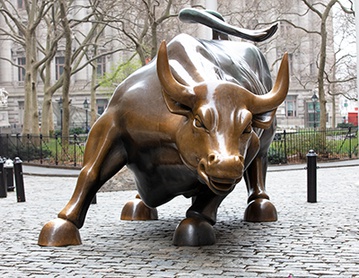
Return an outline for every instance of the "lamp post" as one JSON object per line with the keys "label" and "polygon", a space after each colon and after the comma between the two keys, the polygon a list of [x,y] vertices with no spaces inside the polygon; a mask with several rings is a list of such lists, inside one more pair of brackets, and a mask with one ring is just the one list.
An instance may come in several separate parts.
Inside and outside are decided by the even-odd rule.
{"label": "lamp post", "polygon": [[312,98],[311,96],[311,99],[313,104],[314,114],[314,130],[316,127],[316,104],[318,100],[318,98],[316,94],[315,93],[314,91]]}
{"label": "lamp post", "polygon": [[61,96],[59,100],[58,99],[58,103],[60,110],[60,125],[61,137],[62,135],[62,131],[63,125],[62,118],[63,118],[62,116],[63,112],[62,108],[63,100]]}
{"label": "lamp post", "polygon": [[88,114],[89,102],[87,101],[87,97],[83,103],[83,107],[85,108],[86,117],[85,126],[86,135],[88,132]]}

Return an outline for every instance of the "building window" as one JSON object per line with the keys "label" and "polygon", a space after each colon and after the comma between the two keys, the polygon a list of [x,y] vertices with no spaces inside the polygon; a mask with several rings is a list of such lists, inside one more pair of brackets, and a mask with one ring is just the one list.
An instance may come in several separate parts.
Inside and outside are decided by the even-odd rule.
{"label": "building window", "polygon": [[281,21],[280,27],[281,35],[284,37],[288,37],[290,35],[290,31],[291,27],[289,24],[289,23],[283,21],[282,23]]}
{"label": "building window", "polygon": [[292,95],[288,95],[286,98],[285,103],[285,109],[286,117],[296,117],[297,115],[297,96]]}
{"label": "building window", "polygon": [[310,75],[314,75],[315,73],[315,64],[314,63],[310,63]]}
{"label": "building window", "polygon": [[293,74],[294,70],[293,65],[293,54],[291,53],[288,54],[288,58],[289,68],[290,74]]}
{"label": "building window", "polygon": [[24,101],[18,101],[18,123],[21,128],[23,127],[24,117]]}
{"label": "building window", "polygon": [[25,8],[24,1],[25,0],[17,0],[17,5],[19,9],[24,9]]}
{"label": "building window", "polygon": [[108,102],[108,100],[106,99],[98,99],[96,100],[97,108],[97,113],[100,115],[104,112],[107,106]]}
{"label": "building window", "polygon": [[18,58],[18,66],[19,64],[18,71],[18,81],[21,82],[25,81],[25,75],[26,71],[25,68],[26,62],[26,58],[24,57],[20,57],[22,58]]}
{"label": "building window", "polygon": [[104,56],[97,58],[97,74],[100,78],[101,77],[105,74],[106,70],[106,57]]}
{"label": "building window", "polygon": [[64,69],[65,57],[61,56],[63,57],[56,57],[55,62],[56,71],[55,69],[56,76],[56,80],[58,80],[61,76],[63,73]]}

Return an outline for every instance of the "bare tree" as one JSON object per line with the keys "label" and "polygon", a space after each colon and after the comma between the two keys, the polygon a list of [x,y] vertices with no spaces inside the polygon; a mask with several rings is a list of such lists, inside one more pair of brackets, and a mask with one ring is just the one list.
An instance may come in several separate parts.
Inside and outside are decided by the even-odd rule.
{"label": "bare tree", "polygon": [[[0,0],[1,13],[6,20],[7,26],[0,28],[1,34],[11,40],[16,42],[26,53],[26,76],[24,89],[25,95],[24,127],[23,133],[39,134],[38,99],[38,75],[42,79],[44,86],[44,94],[42,110],[42,122],[41,132],[48,136],[53,128],[52,111],[52,99],[55,93],[62,87],[63,110],[62,128],[64,136],[68,134],[69,112],[69,103],[70,77],[91,64],[93,71],[91,85],[91,123],[96,119],[96,90],[99,86],[96,72],[97,60],[101,57],[120,51],[127,52],[129,58],[135,50],[140,58],[142,64],[146,64],[146,59],[151,58],[156,54],[158,41],[164,38],[164,33],[171,33],[170,30],[174,29],[175,24],[168,28],[164,27],[164,23],[175,16],[182,4],[178,1],[178,6],[172,4],[172,0],[162,2],[151,0],[139,0],[135,3],[92,0],[79,2],[73,1],[32,1],[24,0],[26,13],[18,13],[18,8],[11,4],[15,1],[5,0]],[[55,80],[52,79],[51,67],[53,62],[53,58],[58,54],[60,49],[64,53],[65,61],[63,74]],[[103,47],[116,40],[117,48]],[[85,10],[85,14],[82,18],[71,16]],[[90,25],[92,26],[83,33],[81,26]],[[112,35],[104,38],[103,34],[105,29]],[[21,67],[9,59],[8,61],[14,66]]]}
{"label": "bare tree", "polygon": [[62,85],[62,77],[53,84],[52,83],[52,75],[51,66],[53,59],[57,53],[58,47],[59,42],[62,37],[62,30],[56,25],[59,20],[58,5],[53,4],[51,12],[46,14],[43,19],[46,25],[46,35],[45,46],[40,41],[37,46],[40,51],[44,56],[48,56],[49,58],[40,68],[39,73],[44,85],[44,93],[42,105],[42,114],[41,133],[46,137],[50,135],[50,133],[54,131],[53,119],[53,115],[52,98],[54,94]]}
{"label": "bare tree", "polygon": [[[24,49],[26,62],[25,69],[25,79],[24,92],[25,96],[24,109],[24,117],[23,134],[39,134],[38,108],[37,87],[38,70],[41,64],[48,60],[50,57],[45,56],[40,61],[38,57],[37,40],[37,28],[40,26],[42,19],[52,6],[52,1],[41,0],[39,1],[32,1],[24,0],[24,5],[26,14],[25,18],[13,4],[13,1],[0,0],[0,13],[4,16],[6,23],[6,27],[0,27],[0,31],[4,37],[4,35],[9,37]],[[13,64],[10,60],[9,62]]]}
{"label": "bare tree", "polygon": [[129,47],[135,50],[139,56],[142,64],[145,65],[147,61],[156,55],[159,41],[163,39],[169,39],[173,33],[171,30],[177,30],[174,23],[169,21],[176,17],[180,7],[183,7],[183,4],[190,1],[177,1],[176,5],[174,5],[172,0],[161,1],[149,0],[137,0],[136,3],[131,2],[123,2],[120,7],[107,15],[107,20],[112,27],[118,30],[118,36],[125,41],[130,42]]}
{"label": "bare tree", "polygon": [[68,8],[65,0],[59,0],[60,12],[60,17],[61,23],[63,27],[65,40],[65,48],[64,55],[65,59],[64,63],[63,80],[62,93],[63,105],[63,109],[62,118],[63,116],[62,136],[65,140],[63,138],[63,147],[67,148],[68,142],[69,133],[70,111],[69,107],[70,103],[69,91],[70,85],[71,72],[72,36],[72,32],[67,15]]}
{"label": "bare tree", "polygon": [[[348,66],[352,60],[352,54],[338,55],[340,51],[334,48],[333,41],[333,32],[339,31],[343,34],[348,34],[344,29],[338,30],[338,26],[333,27],[333,21],[340,16],[342,17],[340,24],[349,30],[348,25],[355,26],[350,22],[353,18],[352,1],[346,0],[316,0],[314,1],[302,0],[300,2],[292,0],[285,1],[279,0],[262,3],[262,1],[255,1],[238,6],[242,10],[230,9],[224,5],[232,5],[229,3],[221,3],[219,8],[229,12],[223,12],[232,24],[248,28],[255,29],[259,28],[264,24],[272,24],[273,22],[280,21],[280,37],[275,37],[273,42],[269,41],[260,44],[261,49],[266,53],[275,52],[277,58],[272,65],[272,67],[276,64],[283,52],[287,51],[294,56],[298,53],[302,59],[296,68],[291,68],[292,76],[292,81],[305,89],[311,89],[316,88],[319,95],[320,111],[320,129],[325,130],[326,126],[327,110],[326,105],[328,97],[332,97],[333,109],[332,109],[335,114],[335,95],[341,94],[345,94],[345,90],[339,90],[344,86],[348,86],[355,78],[352,71],[353,65]],[[300,54],[305,49],[310,51],[304,55]],[[334,6],[337,6],[336,12],[332,11]],[[329,54],[334,58],[328,59]],[[340,79],[337,71],[340,70]],[[335,21],[337,25],[339,21]],[[335,49],[338,53],[334,53]]]}

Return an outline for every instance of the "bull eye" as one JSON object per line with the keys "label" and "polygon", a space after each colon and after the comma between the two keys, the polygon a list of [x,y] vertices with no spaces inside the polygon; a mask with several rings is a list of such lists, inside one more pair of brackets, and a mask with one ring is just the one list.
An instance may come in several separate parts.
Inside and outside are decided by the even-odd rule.
{"label": "bull eye", "polygon": [[250,123],[245,129],[244,128],[243,134],[248,134],[252,132],[252,127]]}
{"label": "bull eye", "polygon": [[199,128],[206,129],[206,128],[200,117],[197,115],[194,119],[193,125],[197,128]]}

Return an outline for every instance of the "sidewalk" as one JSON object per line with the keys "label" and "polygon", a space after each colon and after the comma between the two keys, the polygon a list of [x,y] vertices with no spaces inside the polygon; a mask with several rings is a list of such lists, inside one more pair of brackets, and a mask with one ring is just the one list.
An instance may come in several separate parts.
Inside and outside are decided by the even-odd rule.
{"label": "sidewalk", "polygon": [[0,199],[0,263],[0,277],[215,277],[288,277],[291,272],[294,277],[359,277],[359,167],[353,162],[320,164],[318,175],[318,203],[306,203],[306,171],[301,171],[288,166],[271,166],[267,176],[267,185],[270,196],[278,211],[278,221],[269,223],[248,223],[243,221],[243,214],[246,204],[247,194],[243,180],[223,202],[219,208],[217,224],[214,226],[218,242],[214,246],[194,247],[177,247],[172,245],[172,236],[177,225],[183,218],[192,201],[181,196],[158,208],[159,220],[143,222],[118,220],[121,210],[126,201],[134,198],[136,191],[101,192],[97,194],[97,204],[90,207],[85,224],[80,231],[83,245],[55,248],[37,246],[37,239],[43,224],[54,218],[70,198],[76,182],[76,177],[67,177],[24,175],[26,202],[16,203],[16,193],[9,192],[8,197]]}
{"label": "sidewalk", "polygon": [[[355,166],[359,166],[359,159],[353,159],[351,160],[340,161],[322,162],[318,162],[317,165],[318,169],[330,168],[351,167]],[[305,170],[307,165],[305,164],[293,164],[291,165],[269,165],[268,170],[270,172],[282,171],[295,170]]]}
{"label": "sidewalk", "polygon": [[[65,168],[67,169],[56,167],[57,168],[39,165],[39,166],[35,165],[31,165],[23,164],[23,173],[26,175],[47,176],[58,177],[77,177],[81,169],[69,168]],[[359,159],[355,159],[351,160],[343,161],[325,162],[321,162],[317,164],[319,169],[324,168],[335,168],[340,167],[359,166]],[[307,164],[294,164],[292,165],[269,165],[268,172],[286,171],[293,170],[304,170]]]}
{"label": "sidewalk", "polygon": [[54,167],[38,165],[33,165],[23,164],[23,173],[26,175],[44,176],[53,177],[77,177],[79,174],[80,170],[75,168],[66,168]]}

